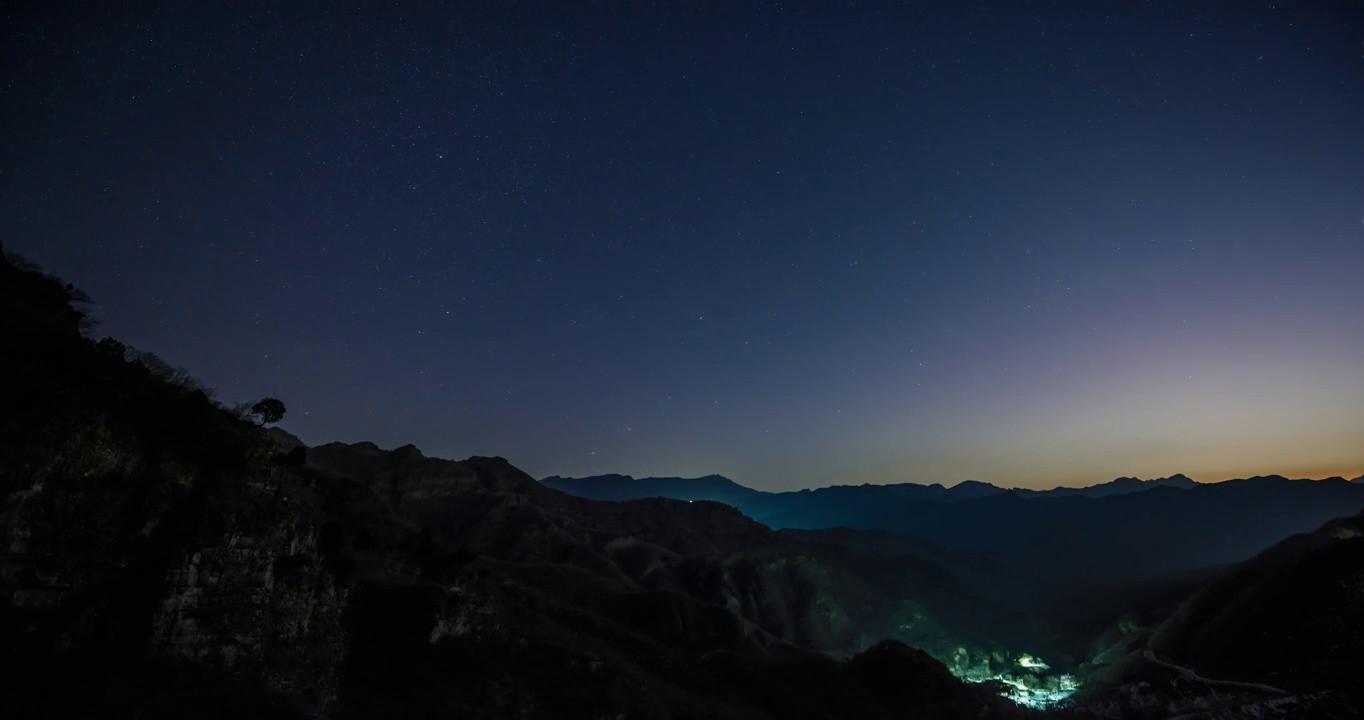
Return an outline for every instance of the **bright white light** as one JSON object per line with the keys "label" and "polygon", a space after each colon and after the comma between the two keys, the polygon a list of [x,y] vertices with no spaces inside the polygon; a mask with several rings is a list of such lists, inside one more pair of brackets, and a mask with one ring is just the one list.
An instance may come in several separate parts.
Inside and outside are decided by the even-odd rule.
{"label": "bright white light", "polygon": [[988,661],[983,663],[970,661],[965,650],[960,648],[948,666],[962,679],[968,682],[994,681],[1002,684],[1001,695],[1020,705],[1037,709],[1044,709],[1058,707],[1077,691],[1079,684],[1071,674],[1046,674],[1049,665],[1036,656],[1022,654],[1009,666],[991,668]]}

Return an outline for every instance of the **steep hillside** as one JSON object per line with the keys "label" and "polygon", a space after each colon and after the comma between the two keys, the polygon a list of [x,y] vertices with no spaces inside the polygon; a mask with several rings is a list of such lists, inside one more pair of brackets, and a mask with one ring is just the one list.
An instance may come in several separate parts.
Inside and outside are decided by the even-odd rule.
{"label": "steep hillside", "polygon": [[1364,607],[1364,514],[1329,522],[1313,532],[1292,536],[1246,561],[1215,572],[1153,625],[1143,618],[1164,605],[1178,584],[1163,583],[1133,590],[1147,598],[1128,597],[1131,613],[1123,619],[1123,631],[1104,638],[1111,644],[1086,671],[1088,682],[1071,711],[1082,717],[1123,719],[1184,717],[1214,720],[1262,720],[1266,718],[1347,720],[1364,716],[1364,694],[1355,672],[1364,656],[1364,639],[1359,621]]}
{"label": "steep hillside", "polygon": [[[1328,522],[1314,532],[1293,536],[1231,569],[1197,593],[1156,632],[1150,643],[1152,650],[1209,677],[1260,682],[1299,692],[1346,687],[1363,687],[1357,681],[1357,671],[1364,659],[1364,514]],[[1360,707],[1364,711],[1364,694],[1359,695]]]}
{"label": "steep hillside", "polygon": [[[154,358],[110,341],[94,343],[81,336],[84,315],[72,306],[79,293],[44,275],[0,261],[0,332],[21,351],[0,354],[0,374],[9,379],[0,391],[0,538],[0,636],[12,657],[24,657],[26,672],[61,664],[74,674],[55,700],[81,703],[80,689],[97,695],[103,685],[80,674],[111,677],[109,689],[168,673],[192,692],[225,692],[228,707],[275,702],[260,694],[223,690],[232,683],[268,686],[308,707],[321,706],[336,695],[346,589],[336,578],[335,565],[346,559],[321,547],[322,528],[347,514],[368,512],[362,501],[333,510],[332,491],[280,465],[258,427],[217,407],[207,394]],[[24,702],[22,694],[6,693],[5,701]],[[17,682],[15,687],[32,690],[45,685]]]}
{"label": "steep hillside", "polygon": [[544,489],[501,459],[436,462],[408,447],[388,454],[369,445],[307,451],[220,407],[184,373],[111,341],[91,342],[72,287],[0,261],[0,333],[23,351],[0,354],[0,370],[13,380],[0,387],[0,515],[5,550],[0,557],[0,637],[11,659],[0,717],[527,717],[809,718],[1014,717],[1024,714],[987,687],[963,685],[939,662],[892,640],[841,661],[806,648],[825,645],[851,651],[870,643],[857,618],[876,617],[885,595],[872,581],[835,568],[724,506],[670,502],[599,505]]}

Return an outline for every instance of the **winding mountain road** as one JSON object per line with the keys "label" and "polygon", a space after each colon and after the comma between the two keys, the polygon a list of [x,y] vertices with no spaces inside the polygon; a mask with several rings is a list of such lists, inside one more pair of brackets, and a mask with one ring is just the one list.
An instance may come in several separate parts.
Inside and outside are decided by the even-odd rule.
{"label": "winding mountain road", "polygon": [[1194,670],[1159,659],[1151,649],[1145,649],[1142,656],[1148,661],[1156,665],[1172,670],[1189,679],[1211,685],[1257,690],[1282,695],[1288,694],[1285,690],[1264,684],[1210,679],[1200,676]]}

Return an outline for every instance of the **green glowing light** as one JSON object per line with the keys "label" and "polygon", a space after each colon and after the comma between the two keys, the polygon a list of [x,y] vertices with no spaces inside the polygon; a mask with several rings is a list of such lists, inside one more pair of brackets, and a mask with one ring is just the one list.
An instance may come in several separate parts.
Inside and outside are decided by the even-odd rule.
{"label": "green glowing light", "polygon": [[1078,690],[1078,682],[1069,674],[1051,673],[1049,664],[1036,655],[1009,650],[1001,647],[986,647],[963,639],[938,623],[935,618],[916,602],[903,601],[896,610],[895,623],[897,638],[912,646],[919,647],[944,664],[958,678],[967,683],[991,682],[1001,695],[1020,705],[1043,709],[1061,706]]}
{"label": "green glowing light", "polygon": [[1004,694],[1009,699],[1018,704],[1037,709],[1045,709],[1062,705],[1074,692],[1074,690],[1062,691],[1023,690]]}
{"label": "green glowing light", "polygon": [[1020,705],[1038,709],[1054,708],[1063,705],[1077,690],[1079,684],[1071,674],[1048,674],[1049,665],[1036,656],[1025,653],[1011,659],[1010,654],[974,652],[958,646],[947,653],[946,663],[955,675],[967,682],[982,682],[993,681],[999,684],[1001,695]]}
{"label": "green glowing light", "polygon": [[1009,687],[1002,695],[1021,705],[1041,709],[1059,706],[1076,691],[1078,685],[1073,676],[1067,674],[1051,676],[1047,675],[1013,676],[1001,674],[993,678]]}

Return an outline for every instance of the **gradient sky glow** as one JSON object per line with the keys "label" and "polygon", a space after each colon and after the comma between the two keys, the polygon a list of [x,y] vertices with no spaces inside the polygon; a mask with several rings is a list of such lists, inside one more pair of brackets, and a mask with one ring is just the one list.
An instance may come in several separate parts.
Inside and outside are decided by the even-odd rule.
{"label": "gradient sky glow", "polygon": [[865,482],[980,480],[1035,488],[1184,473],[1203,481],[1267,473],[1315,477],[1364,473],[1364,11],[1358,3],[1077,2],[1054,3],[839,3],[592,3],[399,3],[395,8],[282,9],[273,5],[7,9],[0,41],[6,102],[0,108],[0,239],[91,293],[109,334],[187,367],[231,402],[275,394],[290,406],[284,426],[309,442],[373,440],[385,448],[411,442],[434,456],[502,455],[532,474],[725,475],[763,490]]}

